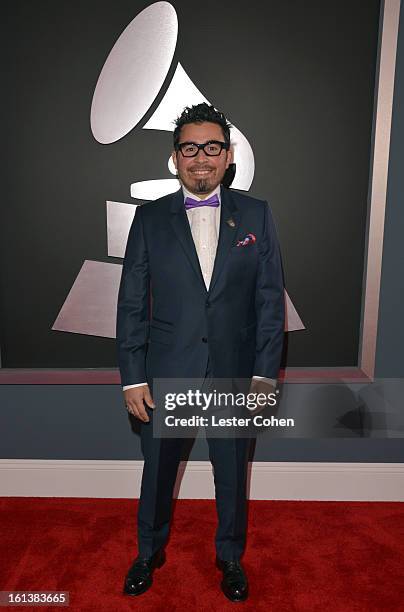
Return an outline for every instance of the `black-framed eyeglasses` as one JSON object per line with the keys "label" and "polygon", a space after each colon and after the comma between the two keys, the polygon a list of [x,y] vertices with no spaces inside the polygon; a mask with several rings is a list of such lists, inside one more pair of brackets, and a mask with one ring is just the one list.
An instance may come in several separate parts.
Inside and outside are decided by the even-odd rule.
{"label": "black-framed eyeglasses", "polygon": [[177,144],[175,148],[181,152],[184,157],[194,157],[200,152],[198,151],[202,149],[207,156],[216,156],[220,155],[223,149],[228,150],[229,148],[229,143],[222,142],[220,141],[212,140],[205,143],[199,144],[191,142],[185,142]]}

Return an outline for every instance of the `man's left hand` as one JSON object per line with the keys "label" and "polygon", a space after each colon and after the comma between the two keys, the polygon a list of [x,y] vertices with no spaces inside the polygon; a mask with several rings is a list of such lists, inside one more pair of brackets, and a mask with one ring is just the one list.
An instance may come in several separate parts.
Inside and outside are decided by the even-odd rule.
{"label": "man's left hand", "polygon": [[256,407],[254,410],[250,410],[251,414],[254,415],[262,411],[265,407],[269,405],[273,406],[268,398],[267,402],[263,401],[263,394],[267,397],[271,394],[275,394],[275,386],[268,382],[258,379],[252,379],[250,386],[249,393],[254,393],[256,397],[260,394],[261,398],[259,402],[256,403]]}

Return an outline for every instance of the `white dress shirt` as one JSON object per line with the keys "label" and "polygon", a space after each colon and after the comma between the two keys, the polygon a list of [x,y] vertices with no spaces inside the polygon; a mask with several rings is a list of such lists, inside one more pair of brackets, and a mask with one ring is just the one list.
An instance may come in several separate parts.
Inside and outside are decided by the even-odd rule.
{"label": "white dress shirt", "polygon": [[[212,275],[218,242],[220,223],[220,210],[221,206],[220,193],[220,184],[205,199],[217,194],[219,201],[219,206],[215,207],[209,206],[197,207],[186,210],[187,215],[204,280],[207,289],[208,291]],[[184,199],[190,197],[200,202],[201,198],[191,193],[183,186]]]}
{"label": "white dress shirt", "polygon": [[[219,201],[219,206],[215,207],[209,206],[197,207],[186,210],[187,215],[192,235],[199,260],[202,273],[206,288],[209,289],[217,249],[220,223],[221,196],[219,184],[214,191],[202,198],[190,192],[183,186],[184,201],[187,196],[199,201],[210,197],[217,194]],[[260,376],[253,376],[254,379],[261,379],[275,387],[276,385],[276,380]],[[123,390],[145,385],[148,383],[139,383],[137,384],[123,386]]]}

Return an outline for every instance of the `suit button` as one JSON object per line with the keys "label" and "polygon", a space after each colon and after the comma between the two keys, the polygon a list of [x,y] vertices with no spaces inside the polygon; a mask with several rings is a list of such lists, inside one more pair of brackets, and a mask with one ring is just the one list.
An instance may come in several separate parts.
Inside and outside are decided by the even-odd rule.
{"label": "suit button", "polygon": [[208,309],[211,305],[209,301],[206,301],[206,306]]}
{"label": "suit button", "polygon": [[208,341],[206,337],[203,337],[202,340],[202,342],[207,343],[207,341]]}

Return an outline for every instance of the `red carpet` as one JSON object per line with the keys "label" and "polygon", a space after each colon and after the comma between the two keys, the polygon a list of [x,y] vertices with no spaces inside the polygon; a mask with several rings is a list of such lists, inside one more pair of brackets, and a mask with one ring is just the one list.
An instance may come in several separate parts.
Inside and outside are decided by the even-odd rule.
{"label": "red carpet", "polygon": [[70,592],[70,608],[47,607],[46,610],[103,611],[117,612],[129,610],[156,611],[173,611],[185,609],[191,611],[230,610],[303,611],[314,612],[329,609],[333,612],[404,611],[404,504],[400,503],[253,501],[249,503],[249,532],[247,549],[243,561],[250,581],[250,596],[247,602],[235,604],[227,601],[219,590],[220,572],[214,568],[214,536],[216,521],[214,501],[176,501],[171,538],[166,550],[167,562],[160,570],[156,570],[152,589],[136,599],[121,595],[123,579],[135,553],[135,520],[136,500],[118,500],[42,498],[1,498],[0,503],[1,553],[0,566],[0,590],[62,590]]}

